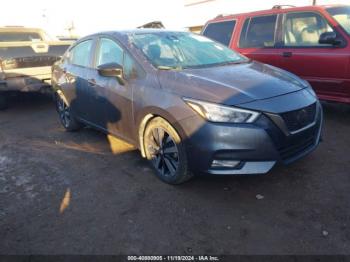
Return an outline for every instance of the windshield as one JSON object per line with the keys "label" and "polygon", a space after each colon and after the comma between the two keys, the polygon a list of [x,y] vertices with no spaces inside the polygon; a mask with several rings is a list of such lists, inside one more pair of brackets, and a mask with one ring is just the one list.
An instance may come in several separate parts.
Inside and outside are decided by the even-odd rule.
{"label": "windshield", "polygon": [[350,6],[344,6],[342,7],[338,7],[328,8],[327,10],[329,14],[333,16],[333,17],[341,26],[350,36]]}
{"label": "windshield", "polygon": [[153,33],[132,34],[131,40],[135,46],[143,52],[143,53],[154,66],[160,69],[171,69],[194,68],[206,67],[222,65],[233,63],[239,63],[246,62],[249,60],[243,56],[220,44],[202,36],[184,32],[157,32]]}

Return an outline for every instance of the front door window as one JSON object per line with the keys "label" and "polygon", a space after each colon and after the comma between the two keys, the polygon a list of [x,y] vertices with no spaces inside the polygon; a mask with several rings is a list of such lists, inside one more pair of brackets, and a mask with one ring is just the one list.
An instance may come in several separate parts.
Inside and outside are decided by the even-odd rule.
{"label": "front door window", "polygon": [[290,13],[286,15],[286,19],[284,25],[284,42],[285,46],[296,47],[306,47],[310,46],[314,47],[323,46],[331,46],[328,44],[319,44],[320,35],[325,32],[333,32],[333,30],[324,18],[320,14],[312,12],[303,12],[299,13]]}

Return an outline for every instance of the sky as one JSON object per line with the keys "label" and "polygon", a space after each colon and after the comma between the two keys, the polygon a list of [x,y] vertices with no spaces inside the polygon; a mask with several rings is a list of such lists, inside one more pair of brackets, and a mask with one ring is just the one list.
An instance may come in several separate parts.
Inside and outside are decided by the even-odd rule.
{"label": "sky", "polygon": [[[162,21],[166,28],[180,30],[186,27],[201,24],[219,14],[225,13],[226,14],[268,9],[277,4],[292,4],[298,6],[310,5],[313,0],[217,0],[201,5],[185,7],[184,0],[93,0],[54,0],[8,0],[1,6],[0,26],[11,25],[18,25],[30,27],[40,27],[46,30],[50,35],[68,35],[66,30],[73,22],[76,29],[76,34],[81,36],[95,32],[107,30],[128,29],[137,27],[148,22],[158,20]],[[350,0],[317,0],[319,4],[333,4],[350,3]]]}

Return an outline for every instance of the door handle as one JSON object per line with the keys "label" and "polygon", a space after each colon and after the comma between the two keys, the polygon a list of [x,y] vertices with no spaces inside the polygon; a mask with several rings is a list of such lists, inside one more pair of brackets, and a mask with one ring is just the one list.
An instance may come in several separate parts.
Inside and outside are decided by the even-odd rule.
{"label": "door handle", "polygon": [[283,51],[282,56],[287,58],[289,57],[292,57],[292,52],[284,52]]}
{"label": "door handle", "polygon": [[94,79],[88,79],[88,82],[91,86],[95,86],[96,84],[96,80]]}

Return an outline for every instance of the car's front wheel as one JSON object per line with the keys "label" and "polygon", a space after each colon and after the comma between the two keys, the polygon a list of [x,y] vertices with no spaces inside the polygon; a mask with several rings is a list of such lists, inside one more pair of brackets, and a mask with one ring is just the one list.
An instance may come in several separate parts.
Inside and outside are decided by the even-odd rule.
{"label": "car's front wheel", "polygon": [[62,98],[57,93],[56,98],[56,108],[59,115],[60,121],[64,128],[68,131],[76,131],[81,128],[81,125],[77,120],[71,113],[71,112],[70,108]]}
{"label": "car's front wheel", "polygon": [[160,117],[156,117],[149,122],[145,130],[144,137],[144,143],[146,156],[151,162],[155,170],[157,176],[163,181],[170,184],[180,184],[190,179],[193,175],[189,169],[187,156],[184,144],[183,144],[179,135],[173,127],[167,121]]}

